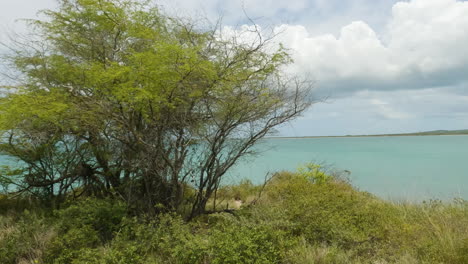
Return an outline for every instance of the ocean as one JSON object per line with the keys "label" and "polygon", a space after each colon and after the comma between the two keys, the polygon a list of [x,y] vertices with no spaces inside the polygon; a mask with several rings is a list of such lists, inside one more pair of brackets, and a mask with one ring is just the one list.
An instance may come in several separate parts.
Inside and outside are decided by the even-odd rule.
{"label": "ocean", "polygon": [[[276,138],[264,139],[256,148],[258,152],[256,156],[243,159],[227,174],[225,184],[236,183],[243,179],[248,179],[257,184],[263,183],[266,174],[284,170],[294,171],[300,166],[308,162],[320,164],[327,168],[337,171],[341,171],[347,175],[352,185],[360,190],[369,192],[385,199],[397,201],[419,201],[433,199],[450,200],[454,198],[468,199],[468,136],[463,135],[457,136],[444,136],[344,137],[298,138]],[[13,161],[0,156],[0,165],[12,165]]]}
{"label": "ocean", "polygon": [[293,171],[303,164],[309,162],[321,164],[327,168],[349,174],[350,183],[360,190],[367,191],[385,199],[396,201],[419,201],[432,199],[451,200],[455,198],[468,199],[468,136],[408,136],[354,137],[291,138],[275,138],[265,139],[257,148],[259,153],[254,157],[243,160],[229,173],[228,182],[236,182],[240,179],[249,179],[255,183],[263,183],[265,174],[283,170]]}

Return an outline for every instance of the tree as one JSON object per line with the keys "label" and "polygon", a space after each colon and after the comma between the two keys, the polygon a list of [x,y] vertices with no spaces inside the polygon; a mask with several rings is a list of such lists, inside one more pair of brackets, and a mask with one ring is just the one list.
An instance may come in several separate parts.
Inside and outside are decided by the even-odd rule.
{"label": "tree", "polygon": [[251,31],[228,33],[219,25],[206,30],[189,20],[169,17],[147,3],[122,0],[60,0],[58,11],[43,11],[49,19],[30,21],[38,41],[17,42],[10,57],[13,67],[21,73],[11,92],[0,98],[0,126],[2,143],[0,151],[21,161],[16,183],[21,191],[35,194],[50,200],[61,201],[65,196],[94,195],[100,196],[117,195],[139,210],[154,213],[161,209],[186,211],[191,218],[203,213],[208,200],[218,187],[224,175],[240,158],[253,153],[252,147],[276,127],[295,118],[310,106],[310,84],[287,76],[281,71],[291,60],[285,49],[264,37],[254,25]]}

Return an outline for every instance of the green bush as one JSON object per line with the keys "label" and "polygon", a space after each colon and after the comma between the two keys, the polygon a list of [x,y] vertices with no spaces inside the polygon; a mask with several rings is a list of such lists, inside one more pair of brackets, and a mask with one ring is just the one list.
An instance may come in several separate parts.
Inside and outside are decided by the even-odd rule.
{"label": "green bush", "polygon": [[224,213],[222,214],[216,214],[210,217],[209,221],[214,223],[209,229],[207,256],[209,263],[281,263],[284,256],[285,249],[291,246],[292,242],[286,237],[286,232],[277,228],[273,223],[265,222],[254,222],[247,218],[241,217],[235,217],[229,214]]}
{"label": "green bush", "polygon": [[309,181],[309,182],[318,184],[322,184],[330,182],[333,178],[332,176],[328,174],[323,170],[322,166],[317,164],[311,163],[307,163],[302,166],[300,166],[297,170],[297,177],[303,177]]}
{"label": "green bush", "polygon": [[346,249],[355,248],[357,255],[376,255],[381,244],[386,244],[386,251],[390,245],[389,238],[390,231],[399,228],[400,223],[393,205],[381,201],[369,194],[356,191],[347,183],[336,181],[323,181],[311,180],[301,174],[287,173],[281,173],[276,176],[266,191],[266,196],[260,205],[263,216],[270,219],[283,219],[293,223],[292,232],[297,236],[303,236],[310,244],[324,244],[330,246],[336,246]]}
{"label": "green bush", "polygon": [[119,230],[121,222],[126,212],[124,204],[113,200],[86,199],[72,204],[64,209],[56,211],[58,236],[52,242],[46,253],[46,261],[52,263],[69,263],[78,256],[81,256],[83,252],[90,248],[94,248],[111,240],[115,231]]}
{"label": "green bush", "polygon": [[122,228],[112,242],[110,250],[108,250],[108,258],[117,260],[113,262],[124,261],[121,263],[148,263],[152,261],[159,263],[199,263],[202,259],[205,251],[204,246],[206,242],[203,237],[195,235],[192,229],[194,227],[184,221],[180,216],[171,214],[162,214],[155,219],[135,218],[125,219],[122,224]]}
{"label": "green bush", "polygon": [[269,223],[255,223],[242,218],[238,219],[231,215],[222,213],[209,216],[203,222],[193,223],[185,223],[180,216],[168,214],[160,215],[156,220],[144,221],[136,218],[126,219],[123,223],[122,229],[107,247],[99,249],[87,249],[70,259],[70,263],[209,263],[281,263],[285,250],[292,242],[288,242],[288,238],[285,236],[286,232],[279,230]]}
{"label": "green bush", "polygon": [[72,228],[62,235],[57,236],[57,238],[53,241],[48,249],[46,257],[47,262],[52,263],[70,263],[74,259],[79,256],[85,251],[89,248],[93,248],[98,246],[100,241],[97,233],[92,227],[88,225],[89,226],[81,226],[76,228]]}
{"label": "green bush", "polygon": [[73,264],[129,264],[129,263],[133,264],[146,263],[144,264],[159,263],[157,262],[151,262],[143,256],[139,254],[138,246],[136,243],[128,242],[124,248],[105,247],[95,248],[86,248],[81,250],[79,255],[74,258],[70,263]]}
{"label": "green bush", "polygon": [[[109,264],[204,263],[298,263],[330,264],[341,263],[440,263],[461,264],[468,263],[468,202],[463,200],[447,203],[435,200],[419,204],[395,204],[383,201],[367,193],[355,190],[352,186],[331,176],[324,177],[315,168],[297,173],[278,173],[268,184],[257,202],[228,213],[215,213],[201,216],[189,222],[184,221],[183,217],[174,213],[149,217],[145,216],[126,217],[127,205],[110,199],[89,199],[72,202],[68,207],[48,213],[45,209],[21,212],[21,202],[17,212],[10,210],[5,214],[0,214],[0,263],[58,263],[85,264],[100,263]],[[224,195],[236,195],[241,198],[258,192],[260,187],[244,181],[241,185],[224,188]],[[13,204],[17,201],[7,200]]]}
{"label": "green bush", "polygon": [[60,232],[62,233],[74,228],[79,228],[85,226],[89,226],[98,233],[99,238],[103,243],[111,239],[112,239],[113,233],[119,229],[122,220],[126,214],[126,208],[124,203],[117,200],[105,199],[93,199],[89,198],[71,204],[71,205],[64,209],[56,211],[57,217],[59,220],[58,227]]}

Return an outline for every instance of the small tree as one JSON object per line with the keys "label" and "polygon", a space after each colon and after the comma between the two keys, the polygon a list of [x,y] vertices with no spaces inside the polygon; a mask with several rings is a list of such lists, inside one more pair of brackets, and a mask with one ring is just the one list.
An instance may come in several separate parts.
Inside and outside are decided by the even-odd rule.
{"label": "small tree", "polygon": [[61,199],[66,195],[118,195],[139,209],[155,213],[159,207],[168,210],[188,209],[190,218],[203,213],[207,202],[228,170],[242,157],[253,153],[252,147],[274,128],[298,116],[310,106],[310,84],[284,76],[281,68],[292,61],[281,45],[275,47],[270,38],[264,39],[257,29],[247,32],[248,38],[233,33],[227,34],[220,25],[204,31],[189,21],[166,16],[147,3],[122,0],[60,0],[58,11],[43,11],[49,19],[42,21],[30,21],[38,41],[23,43],[17,42],[10,57],[12,64],[21,74],[11,92],[0,99],[0,125],[2,143],[0,151],[21,161],[20,181],[16,182],[20,189],[51,199]]}

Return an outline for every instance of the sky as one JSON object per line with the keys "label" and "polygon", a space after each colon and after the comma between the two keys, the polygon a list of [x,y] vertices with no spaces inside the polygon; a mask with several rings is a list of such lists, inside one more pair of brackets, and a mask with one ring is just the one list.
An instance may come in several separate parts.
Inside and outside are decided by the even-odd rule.
{"label": "sky", "polygon": [[[167,13],[180,16],[205,17],[214,21],[221,16],[224,26],[239,29],[251,19],[263,29],[270,29],[278,33],[277,40],[290,50],[295,62],[287,69],[295,74],[314,79],[314,95],[325,100],[312,106],[303,116],[281,127],[278,136],[314,136],[398,133],[445,129],[468,129],[468,1],[452,0],[414,0],[404,1],[382,0],[262,0],[163,0],[155,2]],[[7,32],[24,30],[24,25],[14,21],[21,18],[35,18],[37,10],[55,8],[55,0],[0,0],[0,41],[4,41]]]}

